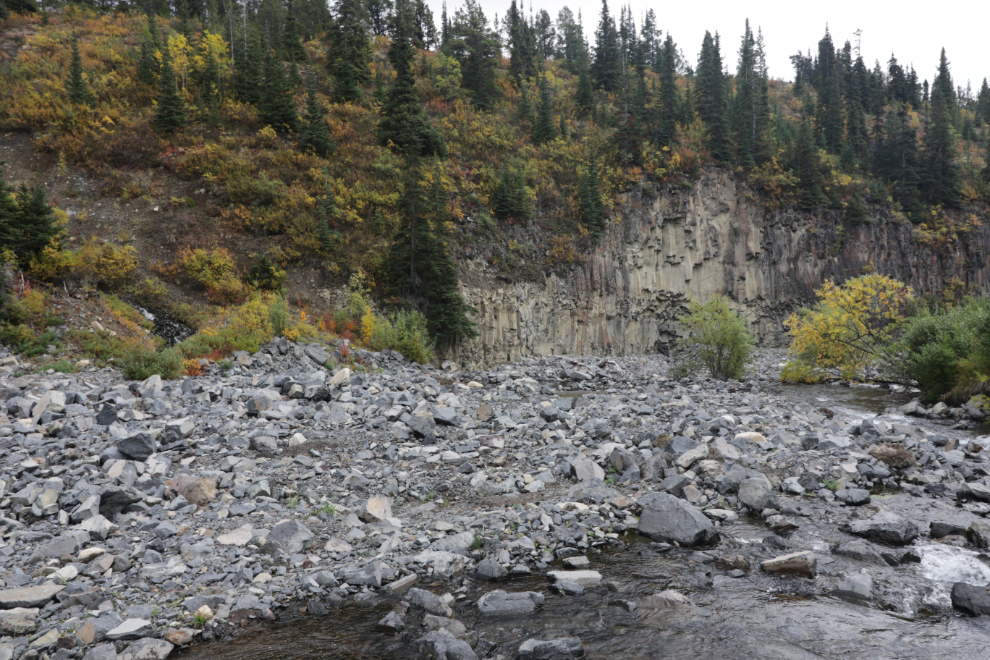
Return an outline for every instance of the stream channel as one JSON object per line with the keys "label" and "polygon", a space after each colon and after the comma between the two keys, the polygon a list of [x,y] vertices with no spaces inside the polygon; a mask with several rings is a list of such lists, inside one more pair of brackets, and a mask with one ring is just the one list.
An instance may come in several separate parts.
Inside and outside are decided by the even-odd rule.
{"label": "stream channel", "polygon": [[[488,585],[468,579],[468,598],[453,604],[454,616],[483,639],[499,644],[492,655],[515,659],[517,647],[526,638],[580,637],[588,659],[696,659],[915,658],[990,659],[990,617],[969,618],[954,614],[948,594],[954,581],[990,586],[990,557],[967,549],[934,543],[924,536],[913,546],[922,561],[893,568],[862,563],[831,555],[830,547],[853,538],[839,531],[836,510],[813,498],[805,498],[807,514],[797,531],[788,536],[789,552],[811,549],[817,553],[819,576],[815,581],[797,578],[783,580],[763,574],[757,565],[743,578],[733,578],[715,567],[714,556],[732,555],[768,535],[760,521],[743,520],[723,528],[719,547],[702,551],[660,554],[651,550],[649,540],[631,533],[624,537],[627,549],[590,553],[591,568],[603,574],[603,585],[572,597],[551,594],[542,575]],[[414,641],[420,616],[410,612],[404,619],[412,634],[396,636],[375,626],[399,600],[394,598],[363,606],[351,602],[320,617],[284,610],[277,622],[246,631],[230,642],[201,644],[180,656],[185,660],[378,659],[411,660],[419,657]],[[866,418],[910,400],[910,395],[877,389],[824,386],[780,386],[777,393],[792,399]],[[944,499],[915,498],[903,493],[875,496],[887,508],[926,527],[928,520],[966,523],[975,513]],[[484,619],[473,605],[484,592],[498,588],[508,591],[537,591],[545,594],[545,605],[533,615],[516,619]],[[872,575],[875,597],[869,602],[848,602],[830,593],[840,576],[865,571]],[[933,428],[938,422],[903,417],[901,421]],[[987,430],[952,432],[958,437],[984,435]],[[416,586],[443,593],[443,585],[420,584]],[[668,588],[687,598],[657,595]]]}

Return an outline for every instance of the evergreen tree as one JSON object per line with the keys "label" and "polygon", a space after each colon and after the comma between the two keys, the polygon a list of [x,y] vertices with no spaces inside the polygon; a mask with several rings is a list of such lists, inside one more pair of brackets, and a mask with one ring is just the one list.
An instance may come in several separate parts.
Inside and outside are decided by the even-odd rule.
{"label": "evergreen tree", "polygon": [[238,68],[235,83],[237,95],[243,101],[256,106],[261,103],[264,78],[263,77],[263,58],[258,40],[245,36],[246,42],[245,48],[246,52]]}
{"label": "evergreen tree", "polygon": [[596,39],[594,60],[591,67],[591,72],[596,88],[609,92],[619,90],[622,79],[622,63],[616,27],[609,11],[607,0],[602,0],[602,8],[599,25],[596,31]]}
{"label": "evergreen tree", "polygon": [[920,178],[919,174],[920,160],[918,150],[916,130],[911,126],[908,106],[895,102],[890,108],[883,123],[883,132],[881,141],[877,148],[876,163],[876,175],[894,183],[893,197],[907,213],[917,216],[919,212],[919,188]]}
{"label": "evergreen tree", "polygon": [[516,82],[533,77],[536,69],[535,62],[535,40],[530,26],[522,12],[517,6],[516,0],[512,0],[506,17],[506,28],[510,55],[509,74]]}
{"label": "evergreen tree", "polygon": [[640,39],[642,50],[643,63],[645,67],[656,71],[659,67],[659,51],[661,46],[660,37],[661,32],[658,28],[656,15],[653,9],[651,8],[646,12],[640,32]]}
{"label": "evergreen tree", "polygon": [[451,39],[451,29],[446,7],[446,2],[444,2],[442,6],[441,21],[440,46],[439,51],[446,54],[448,51]]}
{"label": "evergreen tree", "polygon": [[935,86],[925,135],[924,174],[922,185],[923,197],[929,204],[956,207],[960,202],[961,173],[955,161],[956,151],[956,139],[951,123],[950,104],[944,97],[945,93],[939,86]]}
{"label": "evergreen tree", "polygon": [[492,213],[497,219],[508,220],[525,221],[530,217],[531,209],[526,195],[524,178],[518,170],[504,164],[492,200]]}
{"label": "evergreen tree", "polygon": [[529,92],[529,83],[524,80],[519,82],[520,98],[517,111],[517,119],[525,128],[533,125],[533,112],[532,103]]}
{"label": "evergreen tree", "polygon": [[405,154],[446,156],[446,146],[439,132],[429,121],[416,94],[413,67],[414,50],[408,37],[406,21],[399,20],[389,51],[389,59],[396,72],[396,78],[389,91],[382,109],[382,116],[378,128],[379,139],[384,144],[393,143]]}
{"label": "evergreen tree", "polygon": [[170,133],[186,125],[188,120],[184,101],[178,89],[170,55],[168,49],[164,49],[161,65],[161,73],[159,77],[157,105],[152,120],[152,124],[157,132]]}
{"label": "evergreen tree", "polygon": [[385,36],[388,32],[392,18],[393,4],[392,0],[367,0],[365,4],[366,9],[369,19],[372,34],[376,36]]}
{"label": "evergreen tree", "polygon": [[556,48],[556,31],[550,15],[545,9],[541,9],[533,26],[536,44],[536,55],[539,61],[553,59]]}
{"label": "evergreen tree", "polygon": [[607,227],[604,205],[602,201],[596,161],[592,159],[583,169],[578,191],[578,198],[580,217],[581,221],[589,231],[594,240],[598,241]]}
{"label": "evergreen tree", "polygon": [[660,68],[658,72],[660,113],[656,140],[659,145],[666,146],[670,144],[673,139],[676,128],[680,107],[679,95],[676,83],[676,47],[671,36],[668,31],[661,54]]}
{"label": "evergreen tree", "polygon": [[293,89],[282,65],[273,52],[269,52],[265,58],[264,73],[264,82],[262,90],[261,99],[258,109],[260,122],[271,127],[276,130],[293,132],[297,129],[298,121]]}
{"label": "evergreen tree", "polygon": [[548,78],[546,74],[541,74],[539,81],[539,98],[537,108],[536,120],[533,127],[533,141],[537,144],[544,144],[555,139],[556,135],[552,112],[552,100],[550,86]]}
{"label": "evergreen tree", "polygon": [[19,247],[20,232],[18,222],[18,209],[12,194],[13,192],[4,177],[4,162],[0,160],[0,246],[9,247],[16,253]]}
{"label": "evergreen tree", "polygon": [[211,50],[206,56],[204,63],[204,68],[200,76],[201,91],[200,96],[202,105],[210,115],[215,114],[221,103],[220,80],[219,67],[216,59]]}
{"label": "evergreen tree", "polygon": [[304,121],[299,140],[299,148],[304,151],[309,151],[324,158],[329,157],[336,147],[336,143],[329,134],[323,110],[318,101],[316,95],[314,82],[310,80],[307,86],[307,103]]}
{"label": "evergreen tree", "polygon": [[727,90],[718,35],[714,38],[706,31],[699,58],[695,88],[695,106],[705,126],[705,145],[712,157],[719,160],[725,160],[729,157],[726,90]]}
{"label": "evergreen tree", "polygon": [[462,75],[462,87],[467,90],[475,107],[486,109],[492,106],[496,96],[495,71],[501,59],[501,44],[497,33],[489,28],[488,21],[479,3],[475,0],[466,0],[457,11],[451,26],[452,36],[449,49],[451,53],[460,63]]}
{"label": "evergreen tree", "polygon": [[160,48],[156,23],[154,15],[149,15],[148,20],[148,38],[142,40],[138,63],[137,76],[139,81],[149,86],[155,85],[159,72],[159,63],[154,53]]}
{"label": "evergreen tree", "polygon": [[990,87],[986,78],[984,78],[979,92],[977,98],[977,107],[976,111],[977,125],[981,123],[990,125]]}
{"label": "evergreen tree", "polygon": [[576,104],[579,109],[585,112],[591,111],[594,107],[595,102],[589,64],[587,56],[582,54],[578,61],[578,79],[574,99]]}
{"label": "evergreen tree", "polygon": [[573,73],[577,72],[579,60],[587,55],[587,50],[584,38],[583,29],[571,10],[566,6],[559,11],[556,25],[557,41],[556,59],[563,60],[564,67]]}
{"label": "evergreen tree", "polygon": [[944,47],[941,50],[938,72],[933,82],[931,90],[931,98],[934,103],[935,96],[940,96],[949,111],[953,110],[956,106],[956,92],[949,69],[949,65]]}
{"label": "evergreen tree", "polygon": [[[561,138],[566,141],[569,137],[569,133],[567,120],[565,116],[562,111],[559,118],[559,134]],[[987,163],[990,165],[990,162]]]}
{"label": "evergreen tree", "polygon": [[447,196],[439,171],[434,171],[429,189],[424,188],[419,164],[414,160],[407,168],[407,177],[400,202],[401,222],[389,252],[388,265],[389,280],[396,294],[425,315],[431,336],[442,345],[450,345],[462,338],[471,338],[477,335],[467,315],[473,312],[465,303],[458,290],[456,268],[443,237],[446,215]]}
{"label": "evergreen tree", "polygon": [[839,85],[839,75],[835,68],[833,58],[833,69],[829,75],[822,74],[822,88],[819,93],[819,99],[817,105],[818,114],[816,124],[819,139],[829,153],[837,154],[841,151],[845,129],[842,111],[842,100]]}
{"label": "evergreen tree", "polygon": [[15,251],[30,254],[37,254],[62,234],[61,229],[55,225],[55,216],[41,187],[34,187],[30,189],[23,184],[19,190],[17,197],[17,208],[16,225],[20,232],[20,239]]}
{"label": "evergreen tree", "polygon": [[819,183],[820,177],[820,166],[818,160],[818,151],[815,145],[810,121],[806,112],[802,117],[799,125],[797,142],[795,151],[793,169],[797,172],[800,188],[800,196],[798,202],[798,206],[803,209],[812,209],[821,205],[824,200]]}
{"label": "evergreen tree", "polygon": [[736,90],[731,109],[731,127],[737,162],[745,168],[755,167],[765,156],[766,146],[765,142],[769,111],[767,100],[767,84],[765,63],[761,59],[757,44],[747,20],[744,34],[739,52],[739,60],[736,79]]}
{"label": "evergreen tree", "polygon": [[415,47],[426,50],[435,50],[438,39],[433,15],[431,10],[424,0],[415,0],[413,10],[413,19],[412,29],[410,37]]}
{"label": "evergreen tree", "polygon": [[336,8],[337,19],[331,34],[331,46],[328,53],[329,71],[335,81],[334,100],[342,103],[359,101],[363,97],[362,87],[370,83],[370,65],[371,53],[369,43],[369,36],[366,29],[366,14],[360,0],[338,0]]}
{"label": "evergreen tree", "polygon": [[69,73],[66,82],[66,89],[69,101],[76,104],[85,105],[93,105],[96,100],[85,79],[82,63],[81,56],[78,45],[78,38],[75,31],[72,36],[71,49],[71,59]]}
{"label": "evergreen tree", "polygon": [[293,92],[302,84],[303,80],[298,68],[297,62],[295,60],[291,60],[290,62],[288,78],[287,79],[291,88],[292,88]]}
{"label": "evergreen tree", "polygon": [[307,60],[307,55],[301,40],[296,15],[296,11],[293,2],[290,0],[287,5],[286,10],[286,16],[283,34],[283,47],[285,58],[290,61],[295,62],[303,62]]}

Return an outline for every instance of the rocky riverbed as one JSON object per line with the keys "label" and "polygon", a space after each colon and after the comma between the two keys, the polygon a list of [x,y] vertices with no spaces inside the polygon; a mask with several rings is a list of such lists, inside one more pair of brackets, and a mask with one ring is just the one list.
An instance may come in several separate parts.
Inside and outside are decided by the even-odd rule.
{"label": "rocky riverbed", "polygon": [[[349,352],[350,365],[326,369],[345,352],[279,339],[255,355],[237,354],[232,368],[178,381],[127,382],[113,369],[19,375],[26,366],[0,352],[0,525],[0,660],[55,658],[154,660],[189,649],[197,657],[382,657],[566,659],[572,657],[857,657],[981,657],[988,627],[990,464],[983,455],[990,438],[966,428],[980,412],[925,409],[909,403],[874,417],[781,395],[776,384],[780,355],[764,353],[746,382],[672,378],[662,356],[615,358],[562,357],[526,359],[485,372],[412,365],[393,353]],[[910,412],[949,422],[907,418]]]}

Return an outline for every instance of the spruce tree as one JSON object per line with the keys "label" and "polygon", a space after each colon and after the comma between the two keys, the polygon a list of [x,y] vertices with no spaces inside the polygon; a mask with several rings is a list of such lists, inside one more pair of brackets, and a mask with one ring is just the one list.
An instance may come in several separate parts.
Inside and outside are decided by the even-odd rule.
{"label": "spruce tree", "polygon": [[622,79],[622,64],[617,32],[614,20],[610,15],[607,0],[602,0],[602,7],[599,25],[595,34],[595,54],[591,72],[596,89],[601,89],[607,92],[619,90]]}
{"label": "spruce tree", "polygon": [[295,91],[304,82],[298,68],[297,61],[291,60],[289,68],[288,81],[291,88]]}
{"label": "spruce tree", "polygon": [[218,63],[211,50],[206,54],[203,71],[200,76],[200,87],[201,85],[200,97],[202,106],[209,115],[215,115],[221,103],[220,78]]}
{"label": "spruce tree", "polygon": [[578,79],[575,94],[575,102],[578,108],[585,112],[590,112],[594,107],[595,103],[593,87],[590,72],[588,57],[582,53],[577,63],[578,71]]}
{"label": "spruce tree", "polygon": [[956,139],[951,123],[950,105],[944,97],[944,93],[940,88],[935,87],[931,103],[931,109],[925,134],[924,173],[922,184],[923,197],[929,204],[956,207],[960,202],[961,173],[955,161],[956,151]]}
{"label": "spruce tree", "polygon": [[947,109],[950,111],[956,107],[956,92],[949,69],[949,64],[946,55],[945,48],[941,48],[940,60],[937,74],[933,82],[931,92],[931,97],[933,101],[937,95],[942,97]]}
{"label": "spruce tree", "polygon": [[706,31],[699,58],[695,91],[695,107],[705,126],[705,146],[713,158],[724,161],[729,157],[728,146],[728,138],[726,84],[718,35],[714,38]]}
{"label": "spruce tree", "polygon": [[489,27],[488,21],[480,4],[475,0],[466,0],[457,11],[451,24],[451,39],[448,47],[449,53],[461,63],[462,79],[462,87],[467,90],[473,104],[478,108],[485,109],[491,108],[496,97],[495,71],[501,60],[501,44],[498,34]]}
{"label": "spruce tree", "polygon": [[290,0],[286,9],[286,16],[285,25],[283,33],[283,44],[284,54],[286,59],[294,62],[305,62],[307,59],[307,54],[300,38],[294,3]]}
{"label": "spruce tree", "polygon": [[269,52],[265,60],[264,73],[264,82],[259,109],[259,119],[262,124],[270,126],[276,130],[294,132],[298,126],[298,120],[293,90],[282,64],[278,60],[274,53]]}
{"label": "spruce tree", "polygon": [[559,118],[559,134],[561,138],[566,141],[569,137],[569,133],[567,119],[562,111]]}
{"label": "spruce tree", "polygon": [[369,43],[369,36],[365,26],[366,16],[361,0],[339,0],[337,4],[337,19],[331,34],[331,45],[328,55],[328,69],[334,80],[334,101],[342,103],[359,101],[363,96],[362,87],[370,83],[370,65],[371,53]]}
{"label": "spruce tree", "polygon": [[977,97],[977,105],[976,116],[978,125],[981,123],[990,125],[990,86],[986,77],[985,77]]}
{"label": "spruce tree", "polygon": [[656,141],[661,146],[668,146],[673,139],[679,112],[679,95],[676,83],[676,47],[669,32],[662,48],[660,69],[657,73],[659,78],[659,93],[660,115]]}
{"label": "spruce tree", "polygon": [[396,295],[425,315],[431,336],[440,344],[449,346],[462,338],[471,338],[477,335],[468,317],[474,311],[466,305],[457,288],[457,272],[443,236],[446,219],[446,194],[439,171],[434,170],[432,184],[427,191],[421,183],[423,177],[415,156],[407,167],[407,175],[400,201],[401,222],[389,252],[388,265],[389,280]]}
{"label": "spruce tree", "polygon": [[188,120],[184,101],[178,89],[170,55],[168,49],[164,49],[158,86],[157,106],[152,121],[155,130],[161,133],[170,133],[186,125]]}
{"label": "spruce tree", "polygon": [[85,105],[93,105],[96,100],[86,80],[85,81],[81,56],[78,45],[78,38],[75,31],[72,36],[71,47],[71,58],[70,67],[66,83],[66,89],[69,101],[76,104]]}
{"label": "spruce tree", "polygon": [[243,101],[256,106],[261,102],[264,79],[263,74],[263,57],[258,40],[254,38],[248,39],[246,35],[247,42],[246,47],[246,54],[237,70],[236,89],[238,97]]}
{"label": "spruce tree", "polygon": [[335,224],[339,212],[334,202],[333,190],[330,184],[329,168],[324,168],[323,173],[325,181],[324,194],[319,198],[317,206],[317,225],[318,239],[322,250],[329,255],[336,246],[340,239],[340,233],[330,226]]}
{"label": "spruce tree", "polygon": [[799,124],[797,142],[794,157],[793,169],[797,172],[800,194],[798,202],[798,207],[807,210],[819,207],[824,201],[820,185],[820,168],[817,147],[815,143],[808,113],[803,113]]}
{"label": "spruce tree", "polygon": [[17,206],[16,225],[20,232],[20,239],[18,244],[17,251],[29,254],[35,254],[39,253],[61,234],[61,230],[55,224],[55,217],[51,208],[48,204],[43,190],[40,186],[31,188],[21,185],[17,197]]}
{"label": "spruce tree", "polygon": [[537,107],[536,119],[533,126],[532,137],[535,144],[544,144],[555,139],[556,133],[552,112],[552,98],[548,76],[544,72],[539,79],[539,97]]}
{"label": "spruce tree", "polygon": [[578,192],[578,198],[580,217],[581,221],[589,231],[594,240],[598,241],[607,227],[604,206],[602,201],[596,161],[593,158],[583,170]]}
{"label": "spruce tree", "polygon": [[12,191],[4,176],[4,162],[0,160],[0,246],[8,247],[16,253],[19,248],[20,235],[18,221],[18,208],[13,196]]}
{"label": "spruce tree", "polygon": [[388,54],[391,63],[396,72],[396,78],[389,90],[382,108],[382,117],[378,126],[379,140],[384,144],[392,143],[404,153],[420,156],[446,156],[446,146],[440,133],[430,122],[424,111],[416,93],[413,66],[414,50],[408,37],[406,20],[398,20],[395,33]]}
{"label": "spruce tree", "polygon": [[920,211],[920,198],[919,194],[920,178],[920,158],[918,150],[916,131],[911,125],[908,106],[896,102],[891,105],[884,122],[882,138],[877,148],[875,173],[894,184],[894,198],[906,212],[917,218]]}
{"label": "spruce tree", "polygon": [[508,165],[504,165],[500,174],[500,178],[493,196],[491,205],[493,214],[497,219],[506,220],[524,221],[529,219],[531,211],[525,190],[525,183],[522,173]]}
{"label": "spruce tree", "polygon": [[518,82],[532,77],[535,73],[535,55],[534,40],[531,28],[523,12],[517,7],[516,0],[512,0],[506,17],[506,26],[510,59],[508,72],[511,77]]}
{"label": "spruce tree", "polygon": [[336,144],[329,134],[323,110],[317,100],[314,83],[311,79],[307,87],[307,103],[304,121],[299,140],[299,148],[304,151],[309,151],[319,156],[326,158],[336,149]]}
{"label": "spruce tree", "polygon": [[529,92],[529,85],[527,81],[523,80],[519,82],[520,98],[516,114],[518,122],[524,127],[530,127],[533,123],[533,112],[532,103]]}
{"label": "spruce tree", "polygon": [[765,141],[769,110],[768,106],[766,69],[756,40],[751,30],[747,19],[743,38],[739,51],[739,59],[736,80],[736,93],[733,99],[730,116],[732,136],[735,149],[737,162],[745,168],[753,168],[764,159],[766,148]]}

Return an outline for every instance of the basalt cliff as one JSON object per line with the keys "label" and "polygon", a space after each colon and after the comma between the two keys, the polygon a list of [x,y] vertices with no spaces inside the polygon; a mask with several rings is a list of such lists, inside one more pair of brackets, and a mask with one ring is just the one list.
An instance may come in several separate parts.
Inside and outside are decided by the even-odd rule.
{"label": "basalt cliff", "polygon": [[623,196],[608,233],[584,262],[563,273],[549,273],[540,281],[505,282],[491,275],[480,258],[462,265],[470,285],[463,288],[466,299],[476,310],[478,337],[453,349],[447,357],[468,364],[492,364],[528,355],[594,354],[621,355],[668,352],[681,331],[677,321],[690,299],[705,299],[714,294],[727,294],[748,320],[756,336],[765,346],[786,344],[783,322],[796,308],[813,300],[815,290],[825,279],[845,280],[871,268],[911,284],[920,293],[939,293],[952,283],[985,291],[990,287],[990,224],[985,223],[940,245],[918,239],[913,224],[893,218],[884,210],[871,210],[872,223],[852,225],[834,210],[816,213],[770,208],[733,173],[711,168],[688,185],[668,186],[645,185]]}

